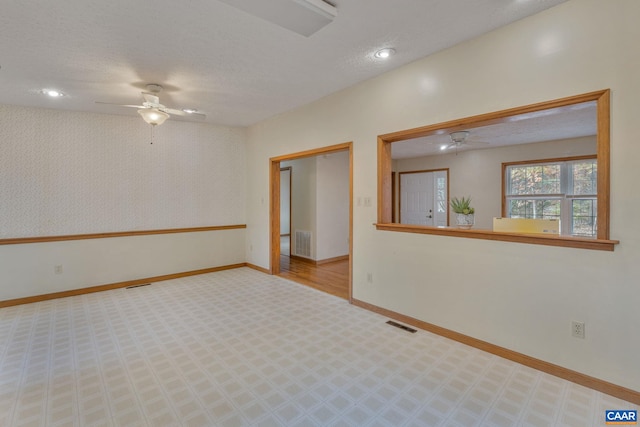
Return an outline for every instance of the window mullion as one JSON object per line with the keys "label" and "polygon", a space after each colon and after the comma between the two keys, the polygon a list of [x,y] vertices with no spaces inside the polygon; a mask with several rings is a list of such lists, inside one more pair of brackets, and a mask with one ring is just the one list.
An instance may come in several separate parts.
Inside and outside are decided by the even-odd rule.
{"label": "window mullion", "polygon": [[573,225],[571,220],[572,216],[572,207],[570,198],[568,196],[573,193],[573,184],[572,175],[570,172],[571,168],[569,162],[563,162],[561,165],[561,186],[563,194],[561,204],[561,234],[573,234]]}

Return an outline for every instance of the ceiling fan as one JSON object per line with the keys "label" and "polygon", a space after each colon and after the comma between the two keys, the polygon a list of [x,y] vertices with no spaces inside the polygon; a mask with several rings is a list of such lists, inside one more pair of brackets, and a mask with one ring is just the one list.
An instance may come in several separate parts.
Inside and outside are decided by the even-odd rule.
{"label": "ceiling fan", "polygon": [[468,131],[457,131],[449,134],[451,141],[449,144],[439,146],[441,151],[448,150],[454,148],[457,150],[459,148],[471,145],[487,145],[487,142],[469,141],[467,139],[471,133]]}
{"label": "ceiling fan", "polygon": [[180,110],[172,108],[168,108],[159,102],[159,94],[163,88],[160,84],[146,84],[146,92],[141,92],[144,102],[140,105],[117,104],[95,101],[99,104],[113,105],[130,108],[138,108],[138,113],[145,121],[153,126],[161,125],[167,119],[172,115],[186,116],[187,115],[196,115],[203,118],[206,116],[193,109],[184,109]]}

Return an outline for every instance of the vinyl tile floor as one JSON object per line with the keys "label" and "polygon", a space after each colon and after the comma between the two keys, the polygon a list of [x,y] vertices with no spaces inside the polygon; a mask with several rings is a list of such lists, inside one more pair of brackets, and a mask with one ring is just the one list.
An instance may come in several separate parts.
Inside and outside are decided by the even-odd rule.
{"label": "vinyl tile floor", "polygon": [[605,409],[639,409],[634,405],[424,331],[413,334],[386,324],[384,317],[348,304],[345,300],[246,267],[152,284],[148,286],[103,292],[0,309],[0,425],[13,427],[42,426],[453,426],[603,426]]}

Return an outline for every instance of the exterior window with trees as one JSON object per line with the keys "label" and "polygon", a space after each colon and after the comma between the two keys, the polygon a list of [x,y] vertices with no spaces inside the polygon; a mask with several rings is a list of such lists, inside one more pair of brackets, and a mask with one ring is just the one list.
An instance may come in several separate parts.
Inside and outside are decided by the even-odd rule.
{"label": "exterior window with trees", "polygon": [[561,234],[571,236],[593,238],[597,238],[597,159],[593,157],[543,160],[503,164],[505,184],[504,189],[504,216],[512,218],[559,219],[561,226]]}

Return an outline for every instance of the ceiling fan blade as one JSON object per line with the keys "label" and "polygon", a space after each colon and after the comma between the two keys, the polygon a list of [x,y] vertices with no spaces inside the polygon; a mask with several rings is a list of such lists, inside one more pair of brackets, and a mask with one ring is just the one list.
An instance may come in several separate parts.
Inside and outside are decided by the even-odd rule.
{"label": "ceiling fan blade", "polygon": [[174,115],[185,116],[189,114],[185,112],[184,111],[171,108],[169,108],[162,106],[164,107],[159,107],[158,109],[169,114]]}
{"label": "ceiling fan blade", "polygon": [[109,105],[118,106],[122,107],[135,108],[145,108],[144,106],[138,105],[134,105],[120,104],[104,102],[96,101],[94,102],[98,104]]}
{"label": "ceiling fan blade", "polygon": [[142,92],[143,97],[145,100],[147,102],[151,104],[159,104],[159,98],[158,96],[151,93],[146,92]]}

